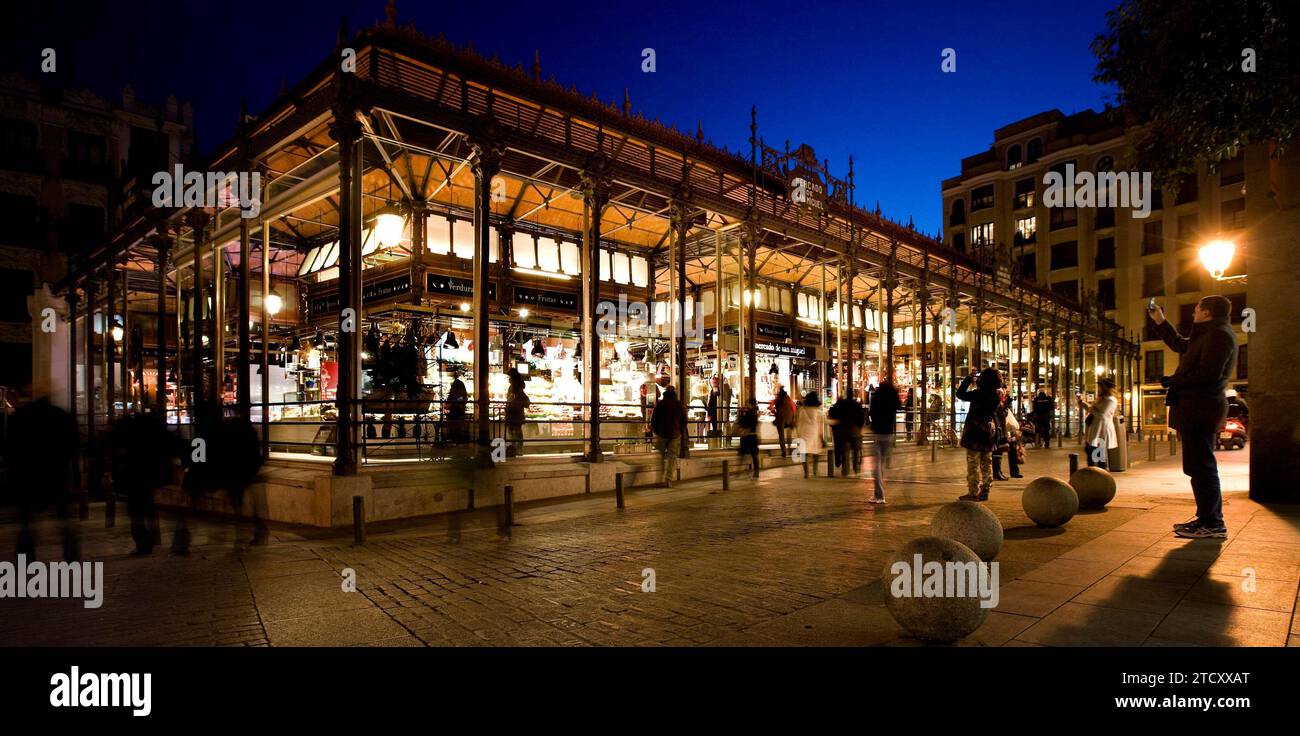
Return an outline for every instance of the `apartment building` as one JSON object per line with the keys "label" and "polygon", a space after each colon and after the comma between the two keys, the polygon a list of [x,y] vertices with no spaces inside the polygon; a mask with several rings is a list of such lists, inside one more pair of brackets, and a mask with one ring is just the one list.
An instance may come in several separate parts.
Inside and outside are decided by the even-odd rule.
{"label": "apartment building", "polygon": [[[51,354],[66,350],[66,341],[47,339],[37,318],[45,306],[53,306],[62,318],[63,302],[44,293],[44,285],[62,277],[68,259],[101,242],[111,226],[112,192],[122,192],[122,183],[133,176],[148,177],[188,158],[192,141],[192,110],[171,95],[159,106],[138,101],[129,85],[115,102],[83,89],[67,89],[45,80],[4,73],[0,78],[0,221],[6,224],[0,231],[0,383],[11,403],[37,395],[66,396],[66,387],[30,384],[48,382]],[[99,334],[103,325],[91,326]]]}
{"label": "apartment building", "polygon": [[[1221,294],[1233,301],[1233,320],[1241,347],[1231,386],[1245,397],[1248,386],[1248,336],[1241,331],[1242,312],[1246,307],[1245,258],[1241,250],[1249,236],[1247,197],[1268,197],[1267,192],[1245,191],[1246,160],[1268,154],[1250,147],[1214,172],[1202,165],[1196,176],[1184,180],[1175,193],[1151,186],[1151,201],[1136,211],[1133,206],[1050,206],[1043,200],[1048,172],[1132,172],[1133,130],[1118,108],[1065,115],[1056,109],[1041,113],[997,129],[990,149],[962,160],[960,175],[942,181],[944,242],[960,251],[990,256],[1025,277],[1066,297],[1100,309],[1142,341],[1140,412],[1142,426],[1158,428],[1166,424],[1166,410],[1159,378],[1176,370],[1178,356],[1153,337],[1145,309],[1151,297],[1182,330],[1191,324],[1193,306],[1204,295]],[[1214,239],[1234,240],[1240,248],[1223,280],[1214,279],[1199,261],[1199,247]],[[1096,380],[1087,364],[1079,372],[1087,388]]]}

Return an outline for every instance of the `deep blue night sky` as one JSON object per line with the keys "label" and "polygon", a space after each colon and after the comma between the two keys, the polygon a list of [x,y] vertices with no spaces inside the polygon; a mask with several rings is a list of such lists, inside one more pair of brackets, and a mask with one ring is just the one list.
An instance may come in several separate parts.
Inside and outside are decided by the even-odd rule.
{"label": "deep blue night sky", "polygon": [[[1105,26],[1105,11],[1119,0],[897,3],[853,2],[516,2],[469,0],[453,3],[397,1],[398,19],[490,55],[529,66],[534,49],[540,49],[543,73],[608,101],[621,101],[626,87],[637,111],[693,132],[698,120],[714,143],[747,150],[750,105],[758,105],[760,133],[772,147],[807,142],[843,177],[850,153],[855,156],[859,201],[905,223],[910,215],[922,231],[937,232],[940,223],[939,180],[959,173],[961,158],[988,148],[994,128],[1055,106],[1067,113],[1104,104],[1110,92],[1091,81],[1094,63],[1088,44]],[[1,67],[37,75],[41,47],[58,49],[62,81],[114,95],[128,81],[142,99],[161,100],[169,91],[194,103],[200,148],[207,152],[232,133],[242,97],[256,113],[272,101],[284,77],[292,85],[331,51],[340,18],[348,16],[353,28],[383,19],[386,0],[264,0],[255,3],[174,1],[72,3],[49,0],[22,9],[40,18],[13,19],[17,3],[6,3]],[[941,49],[957,50],[957,73],[940,72]],[[641,72],[641,49],[656,49],[657,73]]]}

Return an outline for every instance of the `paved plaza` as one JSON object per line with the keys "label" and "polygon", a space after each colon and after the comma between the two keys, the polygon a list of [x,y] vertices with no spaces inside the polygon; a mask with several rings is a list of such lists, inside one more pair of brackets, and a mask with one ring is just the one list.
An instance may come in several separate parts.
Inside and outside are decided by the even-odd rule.
{"label": "paved plaza", "polygon": [[[612,493],[519,506],[509,534],[498,532],[496,509],[371,526],[365,546],[354,546],[350,529],[275,528],[269,546],[236,549],[233,524],[215,518],[198,523],[190,557],[169,556],[170,522],[164,526],[164,545],[148,557],[133,557],[124,511],[115,529],[104,529],[102,505],[81,525],[85,558],[105,561],[105,601],[100,609],[84,609],[80,600],[0,600],[0,645],[501,646],[628,646],[919,645],[893,621],[883,604],[882,569],[893,549],[927,532],[934,511],[963,492],[961,452],[946,449],[933,464],[928,450],[902,448],[896,456],[886,506],[871,506],[869,477],[805,480],[798,466],[767,470],[759,482],[737,478],[725,493],[718,478],[678,484],[674,489],[632,489],[625,510],[617,511]],[[1062,529],[1037,529],[1021,511],[1021,489],[1037,474],[1065,475],[1068,448],[1032,452],[1023,480],[995,483],[989,506],[1003,523],[1007,540],[1000,554],[1000,601],[984,626],[961,643],[974,646],[1169,645],[1300,645],[1297,587],[1300,582],[1300,507],[1257,505],[1246,497],[1248,451],[1218,453],[1225,477],[1227,540],[1180,540],[1169,527],[1194,515],[1192,501],[1176,457],[1163,456],[1118,474],[1119,494],[1106,511],[1080,513]],[[49,524],[42,529],[41,557],[57,558],[58,536]],[[15,526],[7,522],[0,533],[5,549],[13,550]],[[342,590],[346,571],[355,573],[356,592]]]}

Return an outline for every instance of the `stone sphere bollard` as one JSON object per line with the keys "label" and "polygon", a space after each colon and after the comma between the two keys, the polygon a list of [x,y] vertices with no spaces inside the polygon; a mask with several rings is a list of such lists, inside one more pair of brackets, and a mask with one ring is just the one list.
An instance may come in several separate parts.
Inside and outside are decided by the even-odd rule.
{"label": "stone sphere bollard", "polygon": [[1026,515],[1040,527],[1058,527],[1069,521],[1077,512],[1079,505],[1079,497],[1073,488],[1068,484],[1050,476],[1044,476],[1036,479],[1027,486],[1022,496],[1022,505]]}
{"label": "stone sphere bollard", "polygon": [[984,562],[994,560],[1004,542],[1004,534],[1002,526],[996,515],[983,504],[969,501],[957,501],[943,505],[932,519],[930,534],[934,536],[954,540],[968,547]]}
{"label": "stone sphere bollard", "polygon": [[[980,627],[987,618],[989,609],[981,606],[979,576],[988,573],[988,566],[983,564],[971,549],[954,540],[930,536],[912,540],[895,552],[882,571],[882,580],[885,585],[886,607],[901,626],[916,637],[939,642],[951,642],[965,637]],[[962,595],[948,595],[957,591],[956,586],[937,585],[934,576],[962,576]],[[939,563],[928,571],[923,568],[930,562]],[[991,578],[985,578],[985,586],[990,584]]]}
{"label": "stone sphere bollard", "polygon": [[1070,477],[1069,484],[1078,495],[1080,508],[1089,509],[1104,508],[1116,495],[1117,485],[1113,475],[1103,468],[1097,467],[1084,467],[1079,469]]}

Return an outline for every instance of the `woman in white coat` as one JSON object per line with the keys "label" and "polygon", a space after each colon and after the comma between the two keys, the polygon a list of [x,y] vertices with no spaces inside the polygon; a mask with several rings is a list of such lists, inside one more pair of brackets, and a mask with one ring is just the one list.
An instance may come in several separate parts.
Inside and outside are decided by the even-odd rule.
{"label": "woman in white coat", "polygon": [[796,448],[806,455],[818,455],[826,445],[826,420],[816,391],[807,393],[801,406],[797,409],[795,417],[795,433],[798,443]]}
{"label": "woman in white coat", "polygon": [[1088,466],[1096,466],[1107,469],[1108,450],[1118,447],[1118,440],[1115,428],[1114,419],[1118,406],[1118,401],[1114,395],[1115,385],[1110,379],[1102,378],[1098,380],[1098,394],[1096,400],[1090,405],[1080,397],[1079,404],[1087,413],[1084,440]]}

